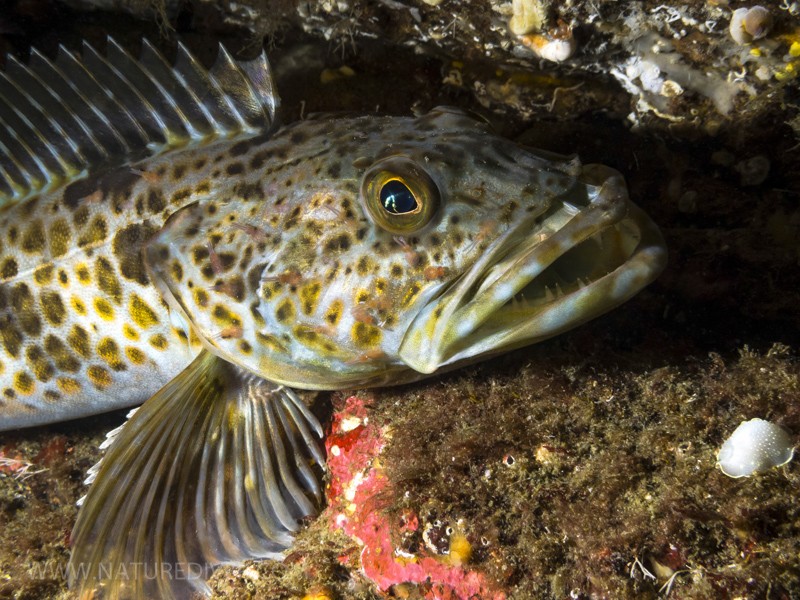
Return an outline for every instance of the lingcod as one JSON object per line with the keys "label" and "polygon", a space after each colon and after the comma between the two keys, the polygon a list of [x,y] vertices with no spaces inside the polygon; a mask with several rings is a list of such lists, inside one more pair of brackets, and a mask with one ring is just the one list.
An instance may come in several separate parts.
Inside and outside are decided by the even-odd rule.
{"label": "lingcod", "polygon": [[419,117],[320,115],[278,128],[278,100],[267,58],[236,62],[221,46],[215,64],[207,70],[181,45],[170,62],[146,40],[137,59],[111,39],[104,54],[85,44],[80,55],[62,48],[53,60],[35,51],[25,65],[11,58],[0,78],[0,430],[26,427],[142,404],[108,440],[102,461],[95,467],[72,534],[71,585],[88,594],[118,598],[179,598],[206,591],[207,568],[253,557],[281,558],[305,518],[320,511],[325,459],[319,445],[323,428],[293,389],[332,390],[406,383],[551,337],[618,306],[651,282],[665,266],[666,248],[657,226],[629,199],[623,177],[611,168],[529,148],[495,135],[487,125],[454,108],[438,107]]}

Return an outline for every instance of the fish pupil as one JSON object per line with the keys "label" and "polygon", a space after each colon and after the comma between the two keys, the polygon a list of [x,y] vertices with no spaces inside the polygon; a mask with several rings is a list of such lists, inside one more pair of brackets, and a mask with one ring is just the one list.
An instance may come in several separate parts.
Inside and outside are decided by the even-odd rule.
{"label": "fish pupil", "polygon": [[393,214],[403,214],[412,212],[418,208],[418,203],[414,195],[404,183],[396,179],[387,182],[381,189],[380,194],[381,203],[386,211]]}

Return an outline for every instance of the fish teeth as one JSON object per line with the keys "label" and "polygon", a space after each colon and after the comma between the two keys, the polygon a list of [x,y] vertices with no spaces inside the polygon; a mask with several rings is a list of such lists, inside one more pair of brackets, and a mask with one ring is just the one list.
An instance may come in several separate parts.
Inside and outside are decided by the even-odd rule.
{"label": "fish teeth", "polygon": [[546,285],[544,286],[545,290],[545,299],[547,302],[551,302],[555,300],[556,297],[550,287]]}

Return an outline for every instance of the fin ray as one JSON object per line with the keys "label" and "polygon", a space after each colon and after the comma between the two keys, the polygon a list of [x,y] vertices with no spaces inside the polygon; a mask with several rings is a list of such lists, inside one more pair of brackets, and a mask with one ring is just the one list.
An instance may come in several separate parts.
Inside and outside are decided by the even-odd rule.
{"label": "fin ray", "polygon": [[219,139],[242,139],[266,132],[273,126],[279,101],[274,88],[271,70],[264,54],[251,61],[237,61],[220,45],[217,59],[210,70],[205,69],[182,44],[178,45],[177,57],[172,67],[150,42],[144,40],[138,60],[110,37],[104,55],[84,41],[80,57],[61,46],[54,61],[33,49],[27,66],[9,56],[8,66],[0,76],[0,206],[22,201],[39,193],[53,191],[91,172],[119,166],[184,147],[193,147],[211,143]]}
{"label": "fin ray", "polygon": [[[190,366],[143,405],[115,437],[98,467],[95,482],[87,495],[73,532],[73,551],[70,563],[71,584],[79,586],[81,594],[93,591],[105,598],[189,598],[194,592],[206,590],[204,579],[216,565],[258,557],[277,558],[290,543],[302,517],[318,513],[320,502],[320,469],[315,476],[312,467],[320,453],[318,437],[309,446],[301,430],[320,431],[316,419],[282,388],[203,351]],[[172,577],[178,568],[196,577]]]}

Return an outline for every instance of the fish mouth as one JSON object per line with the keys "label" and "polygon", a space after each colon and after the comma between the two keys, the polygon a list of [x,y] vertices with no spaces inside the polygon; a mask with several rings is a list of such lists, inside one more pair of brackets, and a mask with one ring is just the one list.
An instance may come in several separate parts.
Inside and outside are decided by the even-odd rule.
{"label": "fish mouth", "polygon": [[588,164],[583,170],[592,181],[584,181],[589,194],[581,204],[564,201],[555,202],[545,214],[519,220],[493,242],[476,264],[424,306],[411,323],[400,345],[399,356],[408,366],[421,373],[428,373],[520,347],[551,337],[607,312],[630,298],[655,279],[666,265],[667,252],[661,233],[648,216],[630,201],[621,175],[608,167]]}

